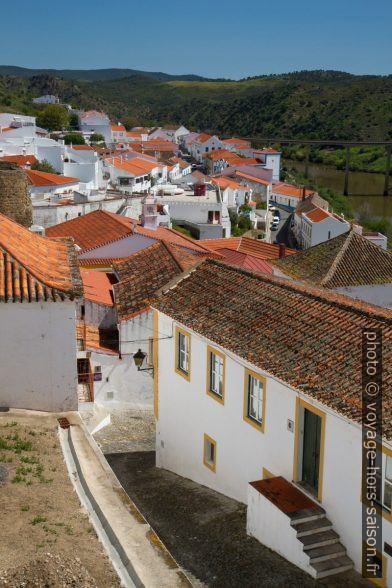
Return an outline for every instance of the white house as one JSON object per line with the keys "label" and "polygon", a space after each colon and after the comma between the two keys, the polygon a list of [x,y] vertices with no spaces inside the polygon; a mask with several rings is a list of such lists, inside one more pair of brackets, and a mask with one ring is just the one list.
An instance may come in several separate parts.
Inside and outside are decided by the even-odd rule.
{"label": "white house", "polygon": [[71,240],[56,241],[41,237],[0,214],[0,321],[1,325],[0,342],[1,366],[0,406],[47,411],[60,411],[77,410],[77,387],[75,330],[76,312],[76,299],[82,295],[82,287],[74,247]]}
{"label": "white house", "polygon": [[267,169],[272,169],[273,175],[273,181],[280,181],[281,154],[282,153],[278,151],[271,148],[265,148],[258,150],[253,150],[252,156],[261,161]]}
{"label": "white house", "polygon": [[383,535],[372,563],[383,564],[384,585],[392,586],[392,566],[389,553],[392,540],[392,420],[391,415],[392,317],[389,311],[285,280],[208,260],[162,290],[162,294],[154,303],[154,402],[156,421],[156,462],[158,466],[208,487],[248,505],[247,532],[314,577],[319,578],[347,570],[354,566],[359,572],[362,564],[362,507],[369,504],[363,490],[362,436],[361,381],[361,326],[383,330],[384,393],[383,437],[378,456],[383,460],[382,478],[378,482],[380,493],[373,501],[374,513],[378,513],[377,525],[383,525]]}
{"label": "white house", "polygon": [[60,99],[56,96],[47,94],[42,96],[34,98],[33,98],[32,102],[35,104],[58,104]]}
{"label": "white house", "polygon": [[273,182],[271,190],[271,200],[277,204],[286,208],[290,212],[296,208],[299,202],[305,198],[316,193],[314,190],[310,190],[305,188],[282,182]]}
{"label": "white house", "polygon": [[239,182],[227,177],[216,177],[212,179],[212,184],[215,185],[220,193],[222,200],[229,208],[232,207],[238,208],[238,207],[251,201],[252,193],[252,189],[248,186],[244,185]]}
{"label": "white house", "polygon": [[322,243],[349,231],[351,226],[350,223],[341,217],[335,214],[318,207],[315,207],[311,210],[302,214],[301,240],[300,244],[305,249]]}
{"label": "white house", "polygon": [[75,177],[70,177],[57,174],[49,173],[30,169],[26,171],[29,192],[32,197],[42,197],[42,195],[50,195],[71,193],[75,190],[79,190],[80,186],[80,179]]}
{"label": "white house", "polygon": [[79,128],[82,133],[96,133],[100,134],[104,136],[106,142],[111,142],[112,138],[112,133],[111,124],[109,118],[105,113],[96,111],[89,111],[85,112],[81,112],[79,115]]}
{"label": "white house", "polygon": [[216,135],[212,136],[206,133],[201,133],[194,138],[191,144],[190,148],[190,152],[193,157],[199,162],[203,162],[203,155],[211,151],[222,148],[222,143]]}
{"label": "white house", "polygon": [[127,132],[125,127],[119,122],[117,123],[112,123],[111,126],[111,141],[115,143],[127,141]]}
{"label": "white house", "polygon": [[104,168],[110,176],[110,183],[121,191],[129,192],[148,193],[151,187],[153,182],[161,182],[166,181],[167,175],[167,168],[165,164],[160,163],[152,157],[145,156],[141,154],[136,154],[136,156],[128,158],[126,157],[118,157],[106,158],[104,162]]}

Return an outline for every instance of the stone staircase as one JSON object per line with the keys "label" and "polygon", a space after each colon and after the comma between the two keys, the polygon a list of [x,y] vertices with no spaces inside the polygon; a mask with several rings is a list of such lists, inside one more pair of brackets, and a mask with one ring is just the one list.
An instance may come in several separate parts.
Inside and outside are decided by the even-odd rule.
{"label": "stone staircase", "polygon": [[319,506],[312,507],[295,512],[290,518],[290,524],[296,532],[297,539],[302,543],[304,554],[309,557],[309,564],[314,570],[314,577],[318,579],[348,571],[354,567],[354,563],[346,554],[346,550],[339,540],[339,536],[333,529],[332,523],[326,517],[325,510]]}

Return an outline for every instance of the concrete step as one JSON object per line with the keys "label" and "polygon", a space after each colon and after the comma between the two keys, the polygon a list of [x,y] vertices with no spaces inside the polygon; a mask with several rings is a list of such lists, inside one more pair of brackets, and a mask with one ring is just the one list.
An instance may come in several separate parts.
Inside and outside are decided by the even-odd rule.
{"label": "concrete step", "polygon": [[316,563],[312,565],[316,572],[316,578],[319,579],[344,572],[352,569],[354,565],[351,559],[347,556],[343,556],[329,560]]}
{"label": "concrete step", "polygon": [[290,515],[290,519],[291,525],[298,524],[310,521],[319,519],[325,517],[326,513],[324,509],[320,506],[316,506],[312,508],[303,509],[295,512]]}
{"label": "concrete step", "polygon": [[307,550],[306,553],[310,559],[310,565],[328,560],[346,555],[346,550],[344,546],[339,542]]}
{"label": "concrete step", "polygon": [[337,543],[339,539],[339,536],[334,530],[330,529],[330,530],[301,537],[297,538],[303,545],[304,552],[311,549]]}
{"label": "concrete step", "polygon": [[292,525],[297,532],[297,537],[299,538],[305,536],[314,534],[320,532],[326,531],[332,528],[332,523],[325,517],[321,518],[308,521],[301,523],[297,523]]}

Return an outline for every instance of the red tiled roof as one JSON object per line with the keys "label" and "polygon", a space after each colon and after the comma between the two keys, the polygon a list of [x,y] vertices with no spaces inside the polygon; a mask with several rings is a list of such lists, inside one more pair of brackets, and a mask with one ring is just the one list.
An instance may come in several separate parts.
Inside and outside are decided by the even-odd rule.
{"label": "red tiled roof", "polygon": [[113,306],[113,295],[112,293],[113,285],[116,281],[114,278],[113,274],[108,273],[96,270],[91,270],[81,267],[80,272],[83,284],[84,292],[84,298],[93,302],[109,306]]}
{"label": "red tiled roof", "polygon": [[115,132],[126,132],[126,130],[124,126],[122,124],[112,123],[111,126],[111,130]]}
{"label": "red tiled roof", "polygon": [[101,245],[104,243],[118,239],[131,234],[133,224],[132,219],[101,210],[97,210],[87,214],[53,226],[46,229],[46,235],[50,237],[62,237],[67,236],[72,237],[77,245],[82,249],[90,249]]}
{"label": "red tiled roof", "polygon": [[[275,259],[279,257],[279,245],[271,244],[264,241],[245,237],[231,237],[229,238],[211,239],[201,240],[197,242],[203,245],[214,251],[220,251],[220,249],[228,249],[251,255],[263,260]],[[289,255],[296,252],[295,251],[286,247],[286,255]]]}
{"label": "red tiled roof", "polygon": [[331,217],[331,215],[327,212],[320,208],[316,207],[315,207],[310,211],[303,214],[310,220],[315,223],[319,222]]}
{"label": "red tiled roof", "polygon": [[158,226],[155,230],[137,225],[134,230],[134,232],[140,234],[153,238],[166,241],[168,243],[176,245],[202,253],[211,253],[211,250],[205,245],[200,242],[202,241],[195,240],[180,233],[173,229]]}
{"label": "red tiled roof", "polygon": [[365,285],[392,283],[392,253],[384,250],[352,230],[339,236],[285,258],[274,260],[273,265],[287,275],[297,280],[301,280],[309,284],[318,285],[328,288],[335,288]]}
{"label": "red tiled roof", "polygon": [[257,177],[244,172],[238,171],[236,171],[235,174],[237,176],[247,179],[251,181],[265,185],[269,186],[268,185],[271,183],[267,181]]}
{"label": "red tiled roof", "polygon": [[74,184],[80,182],[80,178],[71,177],[44,172],[33,170],[25,170],[27,178],[29,184],[35,186],[48,186],[59,185]]}
{"label": "red tiled roof", "polygon": [[194,140],[200,143],[203,143],[209,140],[212,136],[206,133],[202,133],[197,136]]}
{"label": "red tiled roof", "polygon": [[115,158],[111,164],[118,169],[120,169],[134,175],[141,175],[149,173],[155,168],[161,166],[158,162],[154,162],[145,160],[138,157],[127,160],[122,160],[119,158]]}
{"label": "red tiled roof", "polygon": [[29,164],[35,163],[38,161],[34,155],[13,155],[9,156],[4,156],[0,157],[0,161],[6,161],[13,162],[21,166],[23,166]]}
{"label": "red tiled roof", "polygon": [[361,345],[363,328],[380,328],[383,334],[383,435],[390,440],[392,435],[392,311],[354,300],[345,296],[260,273],[233,267],[215,260],[206,260],[185,277],[183,276],[154,302],[152,306],[181,324],[287,384],[360,425],[362,421],[362,400]]}
{"label": "red tiled roof", "polygon": [[275,193],[292,197],[298,198],[302,198],[305,192],[305,196],[309,196],[315,193],[315,190],[305,189],[304,188],[285,183],[279,183],[273,184],[272,189],[272,193]]}
{"label": "red tiled roof", "polygon": [[271,274],[274,272],[270,264],[264,260],[260,258],[255,256],[230,249],[223,248],[217,250],[224,258],[227,263],[255,271],[259,271]]}
{"label": "red tiled roof", "polygon": [[43,300],[62,300],[66,297],[72,299],[82,294],[82,285],[76,259],[76,253],[71,240],[55,240],[40,236],[19,225],[4,215],[0,214],[0,302],[29,302]]}
{"label": "red tiled roof", "polygon": [[113,268],[120,281],[114,287],[115,297],[118,317],[122,320],[126,320],[147,309],[156,292],[176,276],[189,269],[206,257],[195,252],[188,252],[181,247],[160,241],[134,254],[121,262],[114,264]]}
{"label": "red tiled roof", "polygon": [[94,150],[94,148],[90,145],[84,144],[80,145],[74,144],[76,145],[68,145],[67,147],[68,149],[79,150]]}

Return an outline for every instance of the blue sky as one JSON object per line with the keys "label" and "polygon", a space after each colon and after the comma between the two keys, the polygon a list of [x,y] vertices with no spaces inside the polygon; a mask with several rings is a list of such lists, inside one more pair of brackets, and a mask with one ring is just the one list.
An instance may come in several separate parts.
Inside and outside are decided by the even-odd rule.
{"label": "blue sky", "polygon": [[32,67],[69,68],[73,69],[119,67],[171,73],[195,73],[206,76],[239,78],[254,75],[285,72],[303,69],[337,69],[355,73],[392,74],[392,0],[376,0],[371,3],[364,0],[278,0],[266,2],[261,0],[199,0],[190,3],[183,0],[118,0],[111,2],[100,0],[33,0],[1,3],[0,64]]}

